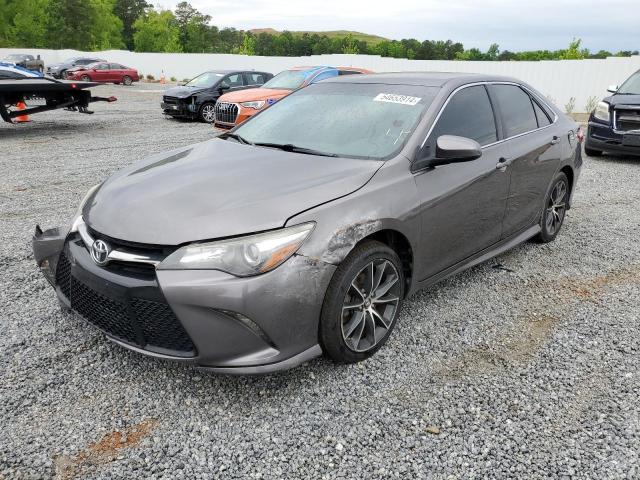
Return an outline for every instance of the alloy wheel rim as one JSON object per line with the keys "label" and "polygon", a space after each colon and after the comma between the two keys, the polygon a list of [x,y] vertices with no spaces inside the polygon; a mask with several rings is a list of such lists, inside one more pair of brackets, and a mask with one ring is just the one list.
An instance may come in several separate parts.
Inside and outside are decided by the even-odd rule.
{"label": "alloy wheel rim", "polygon": [[377,259],[369,263],[359,271],[351,283],[344,298],[341,314],[341,331],[343,339],[348,348],[356,352],[365,352],[375,347],[386,336],[393,324],[400,299],[400,278],[396,267],[389,261],[385,259]]}
{"label": "alloy wheel rim", "polygon": [[215,116],[214,107],[210,105],[206,105],[203,109],[202,114],[204,119],[208,122],[212,122]]}
{"label": "alloy wheel rim", "polygon": [[552,235],[556,233],[560,229],[566,212],[566,204],[567,186],[564,181],[559,181],[554,187],[549,198],[547,206],[545,219],[547,232]]}

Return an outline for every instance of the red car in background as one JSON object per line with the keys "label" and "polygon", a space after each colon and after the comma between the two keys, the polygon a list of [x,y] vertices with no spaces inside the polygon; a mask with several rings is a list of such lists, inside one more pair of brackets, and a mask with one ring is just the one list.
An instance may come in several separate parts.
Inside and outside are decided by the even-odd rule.
{"label": "red car in background", "polygon": [[73,67],[67,71],[67,80],[76,80],[120,84],[129,85],[140,80],[137,70],[122,65],[117,63],[103,62],[97,62],[90,65]]}

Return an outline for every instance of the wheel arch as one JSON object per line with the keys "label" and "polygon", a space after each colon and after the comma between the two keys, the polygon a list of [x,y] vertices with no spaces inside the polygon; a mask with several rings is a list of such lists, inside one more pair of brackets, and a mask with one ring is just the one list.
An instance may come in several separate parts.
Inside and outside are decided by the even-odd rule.
{"label": "wheel arch", "polygon": [[405,280],[404,292],[405,298],[411,290],[413,274],[414,255],[412,246],[408,238],[400,231],[390,228],[383,228],[366,236],[356,243],[353,247],[354,248],[363,243],[370,240],[374,240],[384,244],[396,252],[401,261]]}
{"label": "wheel arch", "polygon": [[569,185],[569,196],[568,194],[569,201],[567,205],[567,209],[571,209],[571,201],[574,189],[575,174],[573,168],[569,165],[565,165],[558,171],[564,173],[567,177]]}

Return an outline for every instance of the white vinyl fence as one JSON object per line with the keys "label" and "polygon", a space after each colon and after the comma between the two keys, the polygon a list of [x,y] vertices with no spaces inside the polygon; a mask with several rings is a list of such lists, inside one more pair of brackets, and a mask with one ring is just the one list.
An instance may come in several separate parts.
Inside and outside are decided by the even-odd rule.
{"label": "white vinyl fence", "polygon": [[[622,83],[629,75],[640,69],[640,56],[625,58],[610,57],[606,59],[527,62],[487,62],[420,60],[397,59],[366,55],[324,55],[305,57],[267,57],[221,54],[140,53],[125,51],[90,52],[90,55],[136,68],[145,75],[152,74],[157,80],[163,72],[167,80],[173,76],[179,80],[190,78],[208,69],[254,69],[275,73],[294,66],[307,65],[357,66],[379,72],[404,71],[432,71],[473,72],[511,76],[523,80],[536,88],[563,109],[571,97],[575,98],[575,112],[586,112],[585,106],[591,97],[601,98],[606,95],[606,89],[609,85]],[[17,49],[0,49],[0,59],[11,53],[22,53],[39,54],[46,64],[56,63],[70,57],[87,53],[70,50]]]}

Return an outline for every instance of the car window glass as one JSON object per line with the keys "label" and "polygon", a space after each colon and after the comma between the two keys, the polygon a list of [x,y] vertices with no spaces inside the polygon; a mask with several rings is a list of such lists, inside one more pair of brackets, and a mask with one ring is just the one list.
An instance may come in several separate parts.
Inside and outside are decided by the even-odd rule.
{"label": "car window glass", "polygon": [[448,102],[430,136],[434,143],[440,135],[454,135],[474,139],[481,145],[486,145],[497,141],[497,131],[492,107],[488,95],[484,86],[474,86],[465,88],[457,92]]}
{"label": "car window glass", "polygon": [[98,70],[107,70],[109,69],[109,65],[107,64],[98,64],[97,67]]}
{"label": "car window glass", "polygon": [[536,103],[538,102],[533,101],[533,104],[538,124],[539,127],[543,127],[551,124],[551,122],[548,116],[544,110]]}
{"label": "car window glass", "polygon": [[257,73],[250,73],[248,74],[247,75],[248,81],[248,85],[261,85],[265,83],[265,79],[263,74]]}
{"label": "car window glass", "polygon": [[338,72],[339,76],[350,75],[361,74],[362,72],[351,70],[339,70]]}
{"label": "car window glass", "polygon": [[121,66],[123,65],[117,64],[112,63],[111,65],[110,63],[110,69],[115,70],[122,69],[125,67]]}
{"label": "car window glass", "polygon": [[492,90],[499,103],[506,135],[507,138],[534,130],[538,128],[536,117],[530,97],[522,88],[514,85],[493,85]]}
{"label": "car window glass", "polygon": [[224,78],[223,83],[227,85],[231,88],[242,86],[243,86],[243,82],[242,75],[240,74],[231,74],[233,75],[229,75]]}

